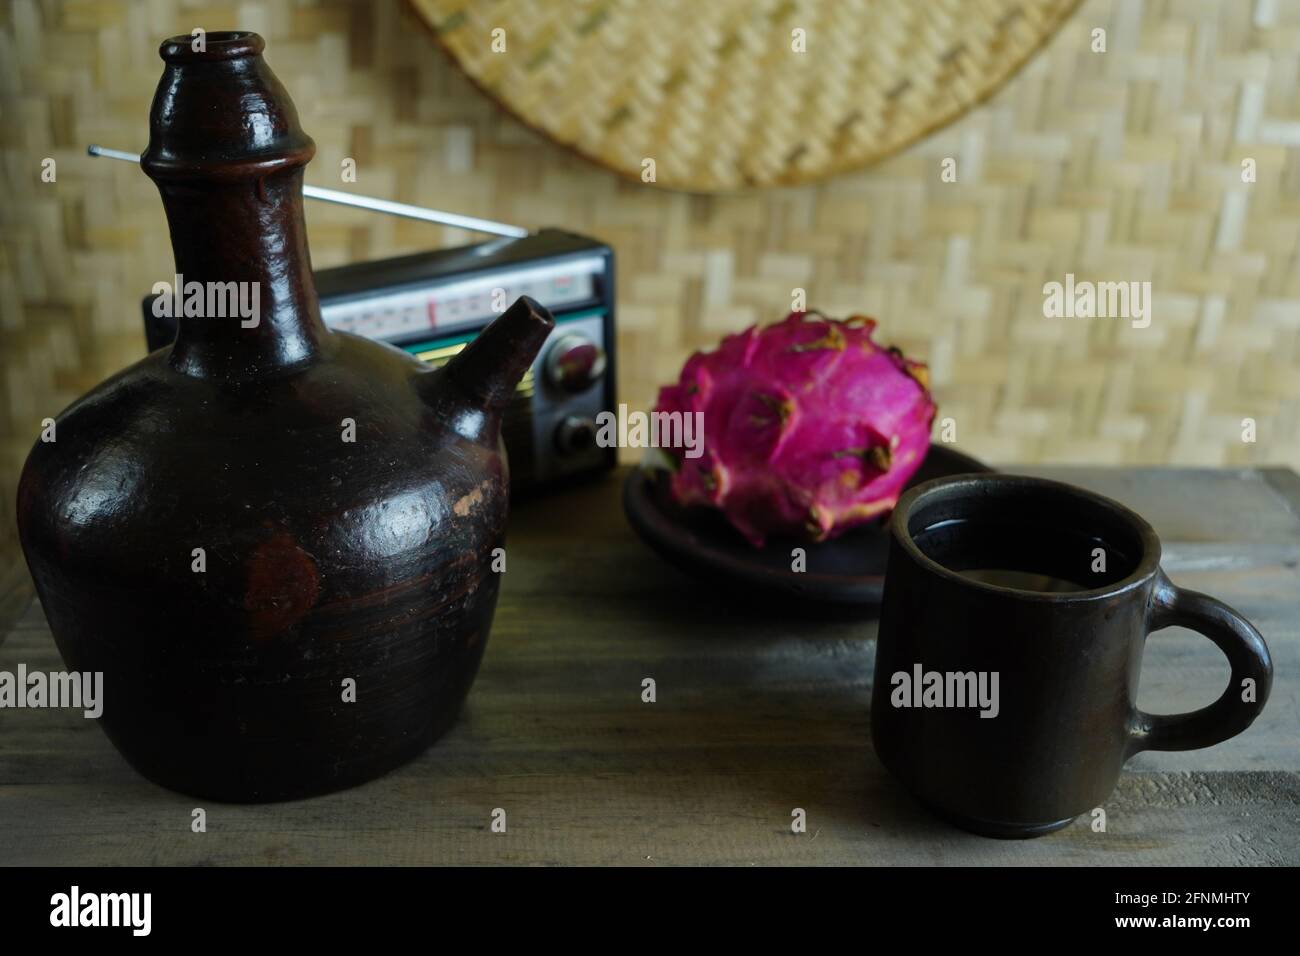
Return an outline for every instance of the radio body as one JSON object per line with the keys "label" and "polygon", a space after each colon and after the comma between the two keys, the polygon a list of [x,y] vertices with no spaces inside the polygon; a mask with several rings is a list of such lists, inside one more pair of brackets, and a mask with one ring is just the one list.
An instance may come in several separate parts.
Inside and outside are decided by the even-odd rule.
{"label": "radio body", "polygon": [[[618,449],[596,445],[597,415],[615,409],[614,257],[611,248],[587,237],[547,228],[520,238],[501,238],[460,247],[315,271],[315,281],[325,325],[391,344],[435,365],[443,364],[521,294],[529,295],[553,312],[557,324],[507,410],[502,432],[509,456],[512,489],[520,491],[543,487],[564,479],[614,467]],[[154,295],[142,302],[149,350],[168,345],[176,335],[176,318],[154,315]]]}

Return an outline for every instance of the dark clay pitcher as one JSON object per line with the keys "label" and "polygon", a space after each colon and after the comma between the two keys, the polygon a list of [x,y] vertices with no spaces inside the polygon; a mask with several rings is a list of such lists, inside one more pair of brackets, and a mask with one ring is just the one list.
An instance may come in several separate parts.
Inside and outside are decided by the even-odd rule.
{"label": "dark clay pitcher", "polygon": [[[108,380],[66,409],[28,457],[17,497],[22,544],[53,634],[69,669],[104,673],[103,727],[127,760],[151,781],[218,801],[287,799],[342,788],[377,776],[422,752],[451,725],[476,675],[499,593],[492,552],[502,546],[508,506],[507,469],[499,438],[502,410],[554,324],[534,301],[521,298],[440,372],[396,349],[326,328],[321,321],[308,252],[301,197],[303,168],[315,152],[284,89],[261,57],[264,41],[253,33],[210,33],[200,51],[188,35],[167,41],[142,166],[161,191],[185,294],[176,341]],[[194,303],[188,293],[196,281],[207,292]]]}

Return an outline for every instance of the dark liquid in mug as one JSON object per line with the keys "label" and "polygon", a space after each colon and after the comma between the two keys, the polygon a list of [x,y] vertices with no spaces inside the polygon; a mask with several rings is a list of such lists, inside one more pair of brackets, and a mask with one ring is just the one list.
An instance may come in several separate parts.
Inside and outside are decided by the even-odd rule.
{"label": "dark liquid in mug", "polygon": [[[970,579],[999,587],[1046,593],[1075,593],[1101,588],[1123,580],[1137,565],[1133,544],[1113,536],[1109,541],[1099,537],[1093,529],[1062,526],[1049,518],[1029,522],[1011,517],[994,519],[948,518],[913,531],[913,540],[923,553],[938,563]],[[1097,548],[1105,555],[1105,565],[1095,567]]]}
{"label": "dark liquid in mug", "polygon": [[975,581],[1002,587],[1033,591],[1056,593],[1079,592],[1091,589],[1071,581],[1045,574],[1007,569],[969,569],[958,571],[961,575]]}

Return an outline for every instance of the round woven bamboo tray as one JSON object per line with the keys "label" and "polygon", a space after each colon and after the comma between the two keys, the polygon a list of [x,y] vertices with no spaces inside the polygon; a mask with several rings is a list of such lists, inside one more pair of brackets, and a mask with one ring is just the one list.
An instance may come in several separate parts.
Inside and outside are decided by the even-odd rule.
{"label": "round woven bamboo tray", "polygon": [[409,0],[465,74],[521,121],[621,175],[667,187],[706,192],[799,183],[874,162],[956,118],[994,92],[1047,40],[1074,9],[1079,0]]}

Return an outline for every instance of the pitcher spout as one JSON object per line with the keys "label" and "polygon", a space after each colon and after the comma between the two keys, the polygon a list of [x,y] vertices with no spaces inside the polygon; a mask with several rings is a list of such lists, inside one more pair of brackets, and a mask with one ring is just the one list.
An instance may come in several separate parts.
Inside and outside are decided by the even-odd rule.
{"label": "pitcher spout", "polygon": [[552,314],[531,297],[521,295],[513,305],[491,323],[444,367],[440,384],[442,388],[452,387],[468,400],[473,407],[488,411],[499,411],[510,401],[518,384],[530,367],[555,324]]}

